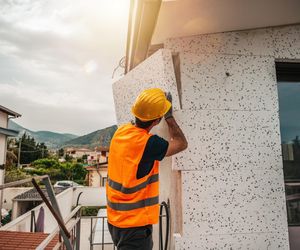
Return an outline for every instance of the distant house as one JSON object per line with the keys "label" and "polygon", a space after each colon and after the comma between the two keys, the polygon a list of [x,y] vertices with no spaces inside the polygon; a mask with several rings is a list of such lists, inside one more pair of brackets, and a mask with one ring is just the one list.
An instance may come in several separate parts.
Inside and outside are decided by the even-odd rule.
{"label": "distant house", "polygon": [[94,151],[89,154],[87,158],[87,162],[89,165],[102,163],[107,162],[108,158],[109,150],[107,147],[95,147]]}
{"label": "distant house", "polygon": [[101,164],[100,164],[92,166],[87,166],[86,169],[88,172],[87,178],[88,186],[93,187],[104,187],[106,183],[107,179],[107,169],[108,165],[107,163],[103,163]]}
{"label": "distant house", "polygon": [[[44,202],[43,201],[37,190],[33,188],[29,190],[18,195],[12,199],[12,220],[13,220],[30,210]],[[56,195],[64,191],[67,188],[62,188],[54,187],[54,192]],[[43,192],[48,199],[48,194],[46,191],[46,189],[42,189]]]}
{"label": "distant house", "polygon": [[[18,131],[12,130],[7,128],[8,126],[8,120],[12,118],[16,118],[21,116],[21,115],[7,108],[0,105],[0,169],[4,169],[5,160],[6,152],[6,148],[7,138],[8,136],[12,136],[14,137],[18,136]],[[0,179],[0,184],[2,183]]]}
{"label": "distant house", "polygon": [[[8,120],[12,118],[16,118],[21,116],[21,115],[7,108],[0,105],[0,184],[1,186],[4,182],[4,169],[6,161],[7,138],[7,137],[11,136],[15,137],[18,136],[18,131],[12,130],[7,128],[8,126]],[[2,202],[3,198],[2,191],[0,193],[0,212],[2,208]]]}
{"label": "distant house", "polygon": [[85,155],[89,156],[89,155],[93,153],[93,151],[89,149],[85,148],[78,148],[70,147],[65,149],[65,153],[69,155],[70,156],[71,156],[76,159],[81,158]]}
{"label": "distant house", "polygon": [[88,186],[97,187],[104,187],[106,183],[107,179],[107,172],[108,162],[109,148],[105,147],[95,147],[95,151],[89,156],[88,157],[88,162],[89,166],[85,167],[88,172],[87,177]]}

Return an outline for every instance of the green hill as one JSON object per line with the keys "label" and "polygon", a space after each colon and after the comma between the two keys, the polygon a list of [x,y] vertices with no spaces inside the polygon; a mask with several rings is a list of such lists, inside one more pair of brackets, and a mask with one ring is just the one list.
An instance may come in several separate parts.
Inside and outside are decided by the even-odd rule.
{"label": "green hill", "polygon": [[67,141],[71,140],[78,137],[77,135],[69,134],[65,134],[48,131],[34,131],[27,129],[23,127],[11,120],[9,120],[8,128],[19,131],[19,137],[23,135],[25,132],[32,137],[38,142],[44,142],[48,148],[57,148],[59,147]]}
{"label": "green hill", "polygon": [[97,146],[108,147],[110,143],[111,139],[115,132],[118,126],[114,125],[109,127],[108,127],[88,134],[68,141],[63,144],[62,146],[72,146],[79,147],[77,146],[84,147],[88,147],[92,149],[93,148]]}

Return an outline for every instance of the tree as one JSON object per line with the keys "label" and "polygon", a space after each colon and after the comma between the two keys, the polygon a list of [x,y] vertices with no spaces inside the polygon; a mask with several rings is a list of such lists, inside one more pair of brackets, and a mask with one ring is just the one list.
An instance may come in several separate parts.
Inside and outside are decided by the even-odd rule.
{"label": "tree", "polygon": [[70,180],[74,179],[73,178],[73,164],[72,164],[68,162],[66,163],[62,163],[61,166],[61,170],[65,177],[65,179]]}
{"label": "tree", "polygon": [[63,157],[64,155],[64,149],[62,148],[61,147],[58,151],[58,155],[59,157]]}
{"label": "tree", "polygon": [[31,175],[28,175],[21,170],[19,169],[11,169],[13,170],[6,171],[5,174],[5,183],[21,180],[27,178],[31,177],[29,176]]}
{"label": "tree", "polygon": [[36,147],[39,151],[37,151],[38,153],[39,158],[46,158],[50,155],[49,154],[46,144],[45,146],[45,143],[41,142],[43,143],[38,143]]}
{"label": "tree", "polygon": [[10,170],[11,169],[15,166],[17,165],[18,159],[17,155],[15,154],[13,150],[8,150],[6,154],[6,170]]}
{"label": "tree", "polygon": [[46,145],[44,144],[46,143],[36,143],[35,139],[25,133],[24,133],[21,138],[17,141],[17,145],[21,144],[20,163],[23,164],[28,164],[38,159],[45,158],[49,156],[48,150]]}
{"label": "tree", "polygon": [[65,159],[67,162],[71,162],[73,159],[73,157],[68,154],[65,155]]}
{"label": "tree", "polygon": [[39,168],[49,169],[52,168],[59,168],[60,166],[59,162],[55,159],[50,158],[46,158],[44,159],[40,159],[36,160],[31,164],[33,167],[38,169]]}
{"label": "tree", "polygon": [[84,165],[76,163],[72,165],[73,173],[73,179],[76,180],[84,180],[87,173],[87,170],[82,166]]}
{"label": "tree", "polygon": [[82,164],[69,162],[61,163],[57,159],[51,158],[47,158],[43,159],[39,159],[35,161],[30,165],[33,167],[21,170],[17,169],[19,171],[18,174],[23,173],[24,175],[24,173],[32,175],[48,175],[51,177],[51,181],[54,182],[61,180],[70,180],[83,181],[85,178],[87,172],[85,168],[84,168]]}

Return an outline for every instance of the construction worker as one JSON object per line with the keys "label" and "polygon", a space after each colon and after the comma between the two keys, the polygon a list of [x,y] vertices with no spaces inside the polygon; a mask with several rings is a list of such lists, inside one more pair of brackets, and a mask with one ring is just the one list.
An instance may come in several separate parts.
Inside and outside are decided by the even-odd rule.
{"label": "construction worker", "polygon": [[[115,133],[111,141],[108,168],[108,179],[106,187],[107,195],[107,205],[108,227],[114,243],[119,250],[129,250],[133,249],[148,250],[152,249],[153,245],[152,236],[152,225],[157,223],[159,218],[159,163],[164,157],[173,155],[187,148],[187,141],[182,131],[177,124],[173,116],[172,109],[172,98],[170,93],[166,94],[160,89],[154,88],[143,91],[137,98],[132,108],[132,112],[135,117],[135,124],[129,124],[121,126]],[[158,125],[163,117],[164,117],[169,129],[171,141],[167,141],[160,137],[149,133],[154,126]]]}

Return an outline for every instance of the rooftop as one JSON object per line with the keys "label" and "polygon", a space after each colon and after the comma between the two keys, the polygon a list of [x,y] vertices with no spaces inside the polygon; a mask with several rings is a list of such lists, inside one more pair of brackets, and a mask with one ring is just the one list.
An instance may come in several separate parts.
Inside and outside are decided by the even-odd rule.
{"label": "rooftop", "polygon": [[103,151],[108,152],[109,150],[109,148],[107,147],[98,146],[100,147],[95,147],[95,151]]}
{"label": "rooftop", "polygon": [[[49,234],[47,234],[39,232],[34,233],[30,232],[8,231],[1,231],[0,236],[0,240],[1,244],[0,246],[0,250],[7,250],[24,249],[28,250],[35,249],[39,246],[40,243],[47,238]],[[58,241],[58,234],[47,246],[45,249],[53,249]]]}
{"label": "rooftop", "polygon": [[14,117],[14,118],[21,117],[21,114],[20,114],[5,107],[0,105],[0,111],[4,112],[5,113]]}
{"label": "rooftop", "polygon": [[11,136],[15,137],[18,136],[19,132],[15,130],[5,128],[1,127],[0,128],[0,134],[3,134],[7,136]]}
{"label": "rooftop", "polygon": [[[14,201],[42,201],[42,199],[38,192],[37,193],[36,189],[33,188],[13,198]],[[60,188],[57,187],[53,188],[56,195],[64,191],[67,188]],[[48,199],[49,199],[48,194],[46,191],[46,189],[42,189],[43,192]]]}

